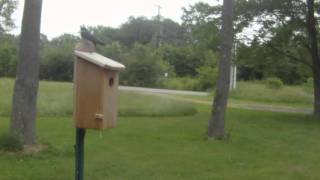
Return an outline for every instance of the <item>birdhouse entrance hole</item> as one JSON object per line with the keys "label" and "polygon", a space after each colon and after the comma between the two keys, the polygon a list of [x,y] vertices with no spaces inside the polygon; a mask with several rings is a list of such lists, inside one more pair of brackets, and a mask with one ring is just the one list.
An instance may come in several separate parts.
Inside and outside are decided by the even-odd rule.
{"label": "birdhouse entrance hole", "polygon": [[114,83],[114,78],[112,76],[109,80],[109,86],[112,87]]}

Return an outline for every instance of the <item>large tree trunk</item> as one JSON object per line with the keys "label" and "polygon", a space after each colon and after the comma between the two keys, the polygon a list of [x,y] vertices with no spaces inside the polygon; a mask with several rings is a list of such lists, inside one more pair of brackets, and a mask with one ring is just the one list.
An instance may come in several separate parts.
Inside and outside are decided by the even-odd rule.
{"label": "large tree trunk", "polygon": [[314,88],[314,114],[316,117],[320,117],[320,61],[318,51],[317,34],[315,17],[314,16],[314,0],[307,0],[307,5],[308,9],[307,16],[307,26],[310,49],[310,52],[312,56],[312,61],[313,65],[312,70],[313,70]]}
{"label": "large tree trunk", "polygon": [[35,127],[36,109],[37,96],[39,76],[39,54],[40,32],[41,13],[42,5],[42,0],[25,0],[24,10],[21,33],[20,45],[19,60],[17,68],[17,75],[15,83],[13,99],[12,116],[11,115],[10,131],[11,135],[16,136],[22,140],[23,144],[27,145],[31,145],[36,144],[36,131]]}
{"label": "large tree trunk", "polygon": [[225,114],[227,106],[230,82],[231,55],[233,39],[233,0],[224,0],[223,3],[222,19],[221,40],[221,46],[219,66],[216,93],[214,98],[211,117],[209,121],[208,130],[208,138],[223,139],[225,135]]}

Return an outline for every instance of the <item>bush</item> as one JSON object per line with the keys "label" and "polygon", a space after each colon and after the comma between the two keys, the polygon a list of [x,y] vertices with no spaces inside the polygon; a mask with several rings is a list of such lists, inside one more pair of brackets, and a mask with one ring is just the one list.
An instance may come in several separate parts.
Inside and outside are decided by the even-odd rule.
{"label": "bush", "polygon": [[18,49],[13,45],[6,42],[1,42],[0,49],[0,76],[7,77],[14,77],[15,75],[16,70]]}
{"label": "bush", "polygon": [[311,77],[309,77],[305,83],[304,85],[311,88],[313,87],[313,78]]}
{"label": "bush", "polygon": [[77,41],[78,41],[78,37],[69,34],[65,34],[51,40],[50,42],[44,43],[43,48],[41,51],[40,70],[40,79],[59,81],[72,81],[73,73],[73,67],[74,57],[73,53],[74,47]]}
{"label": "bush", "polygon": [[4,135],[0,136],[0,148],[1,150],[14,152],[21,151],[23,148],[22,141],[21,143],[20,139],[14,136],[7,134],[2,134]]}
{"label": "bush", "polygon": [[215,87],[217,78],[217,68],[213,68],[208,66],[204,66],[197,69],[198,73],[199,87],[197,87],[201,90],[206,90],[204,91],[211,90]]}
{"label": "bush", "polygon": [[313,88],[313,78],[311,77],[309,77],[305,83],[304,82],[303,86],[306,92],[311,93],[313,93],[314,89]]}
{"label": "bush", "polygon": [[196,79],[191,78],[187,77],[177,77],[175,78],[170,78],[164,79],[163,78],[161,87],[168,89],[186,90],[199,90],[198,84],[198,80]]}
{"label": "bush", "polygon": [[266,87],[272,89],[281,89],[283,86],[283,82],[278,78],[269,78],[265,80],[266,84]]}
{"label": "bush", "polygon": [[168,71],[168,67],[157,53],[154,52],[153,49],[147,46],[139,44],[135,44],[133,48],[126,54],[124,55],[123,60],[126,66],[126,70],[121,74],[120,79],[120,83],[126,85],[136,86],[149,87],[154,87],[158,84],[160,80],[164,75],[164,73]]}
{"label": "bush", "polygon": [[59,50],[55,51],[53,51],[49,53],[47,53],[40,65],[40,77],[41,79],[58,81],[72,81],[73,73],[73,56],[71,52],[70,52]]}

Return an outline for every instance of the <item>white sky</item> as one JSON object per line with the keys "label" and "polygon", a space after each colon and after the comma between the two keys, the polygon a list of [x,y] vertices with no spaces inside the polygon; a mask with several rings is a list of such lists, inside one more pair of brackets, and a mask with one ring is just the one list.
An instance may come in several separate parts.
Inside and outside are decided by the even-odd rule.
{"label": "white sky", "polygon": [[[157,15],[157,9],[156,5],[162,6],[161,14],[165,17],[181,23],[182,7],[187,7],[201,1],[211,4],[216,3],[218,0],[133,0],[112,0],[114,1],[106,0],[43,0],[42,18],[41,27],[41,32],[51,38],[58,36],[64,33],[78,34],[80,25],[94,26],[99,25],[114,27],[118,27],[125,22],[126,22],[129,16],[145,16],[149,18]],[[24,0],[19,0],[19,7],[13,16],[16,21],[17,28],[13,30],[13,34],[19,34],[20,32],[21,21],[23,12],[23,4]]]}

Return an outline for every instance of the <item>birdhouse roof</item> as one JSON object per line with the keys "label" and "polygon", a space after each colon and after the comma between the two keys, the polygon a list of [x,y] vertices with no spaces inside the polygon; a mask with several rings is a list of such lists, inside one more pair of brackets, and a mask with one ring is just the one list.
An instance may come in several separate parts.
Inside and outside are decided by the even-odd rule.
{"label": "birdhouse roof", "polygon": [[121,70],[125,68],[125,66],[124,65],[113,60],[103,56],[95,52],[90,52],[78,51],[74,51],[75,55],[81,58],[99,66],[106,69],[117,70]]}

